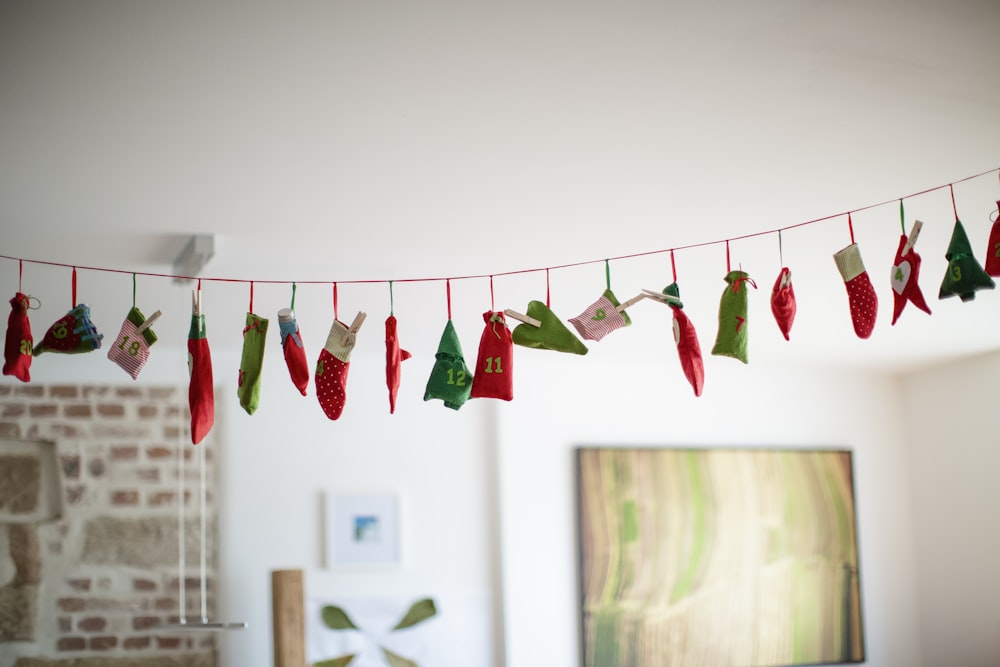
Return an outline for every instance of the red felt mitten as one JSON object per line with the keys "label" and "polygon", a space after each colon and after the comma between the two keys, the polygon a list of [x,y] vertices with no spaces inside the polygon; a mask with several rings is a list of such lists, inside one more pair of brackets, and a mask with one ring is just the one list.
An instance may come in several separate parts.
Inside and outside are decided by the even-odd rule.
{"label": "red felt mitten", "polygon": [[386,382],[389,394],[390,414],[394,413],[396,398],[401,382],[401,362],[412,357],[408,351],[401,349],[397,334],[397,319],[391,314],[385,321],[386,349]]}
{"label": "red felt mitten", "polygon": [[857,244],[853,243],[834,255],[834,260],[846,286],[853,326],[856,334],[859,338],[866,339],[871,335],[876,321],[878,306],[877,297],[869,277],[865,269]]}
{"label": "red felt mitten", "polygon": [[912,301],[917,307],[930,315],[931,311],[920,289],[918,281],[921,263],[921,258],[912,247],[907,249],[908,239],[906,235],[901,234],[890,277],[894,301],[893,316],[891,324],[895,324],[908,301]]}
{"label": "red felt mitten", "polygon": [[190,376],[189,393],[189,408],[191,420],[191,438],[193,444],[199,444],[214,426],[214,389],[212,359],[206,333],[204,314],[197,313],[192,315],[188,344],[188,355]]}
{"label": "red felt mitten", "polygon": [[470,397],[477,398],[494,398],[509,401],[513,398],[512,372],[513,352],[512,334],[507,326],[502,312],[487,311],[483,316],[486,325],[481,336],[476,367],[474,373]]}
{"label": "red felt mitten", "polygon": [[27,312],[29,308],[29,297],[18,291],[10,301],[12,309],[8,319],[4,352],[4,363],[2,371],[3,375],[12,375],[23,382],[30,382],[30,367],[33,356],[33,340]]}
{"label": "red felt mitten", "polygon": [[336,420],[342,415],[346,402],[346,387],[350,365],[350,357],[356,342],[356,334],[366,315],[360,311],[353,324],[349,327],[335,319],[332,325],[326,342],[317,362],[315,374],[315,383],[318,400],[324,412],[329,419]]}
{"label": "red felt mitten", "polygon": [[796,314],[797,306],[791,279],[791,274],[788,268],[783,267],[780,272],[774,284],[771,297],[771,310],[781,332],[786,340],[790,340],[789,335]]}
{"label": "red felt mitten", "polygon": [[306,396],[309,380],[309,367],[300,331],[293,312],[290,308],[282,308],[278,313],[279,332],[285,360],[292,382],[302,395]]}
{"label": "red felt mitten", "polygon": [[[1000,276],[1000,212],[997,213],[998,217],[992,227],[985,259],[984,269],[989,276]],[[1000,209],[1000,201],[997,201],[998,212]]]}

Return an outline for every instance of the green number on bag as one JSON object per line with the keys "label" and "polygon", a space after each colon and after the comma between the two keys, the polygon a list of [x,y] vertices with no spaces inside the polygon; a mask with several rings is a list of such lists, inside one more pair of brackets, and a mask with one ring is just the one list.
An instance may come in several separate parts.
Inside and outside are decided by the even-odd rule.
{"label": "green number on bag", "polygon": [[30,356],[33,354],[33,348],[32,350],[31,342],[23,338],[20,343],[20,354]]}
{"label": "green number on bag", "polygon": [[126,344],[130,340],[130,336],[124,336],[118,348],[126,352],[132,356],[137,356],[140,348],[140,343],[137,341],[133,341],[126,350]]}
{"label": "green number on bag", "polygon": [[316,375],[322,376],[324,373],[325,368],[324,367],[324,363],[323,361],[319,361],[317,365]]}
{"label": "green number on bag", "polygon": [[997,243],[995,247],[995,257],[1000,258],[1000,243]]}
{"label": "green number on bag", "polygon": [[503,373],[501,365],[501,357],[486,357],[486,364],[485,373],[491,374],[492,373]]}
{"label": "green number on bag", "polygon": [[951,273],[953,282],[959,282],[962,278],[961,267],[957,264],[953,264],[951,269]]}
{"label": "green number on bag", "polygon": [[594,321],[600,321],[606,318],[606,312],[602,309],[597,309],[593,318],[591,319]]}
{"label": "green number on bag", "polygon": [[58,323],[53,329],[53,336],[58,339],[66,338],[68,334],[68,329],[64,323]]}
{"label": "green number on bag", "polygon": [[448,378],[447,385],[465,386],[465,382],[466,372],[463,370],[458,370],[456,374],[454,370],[450,368],[447,370],[448,374]]}

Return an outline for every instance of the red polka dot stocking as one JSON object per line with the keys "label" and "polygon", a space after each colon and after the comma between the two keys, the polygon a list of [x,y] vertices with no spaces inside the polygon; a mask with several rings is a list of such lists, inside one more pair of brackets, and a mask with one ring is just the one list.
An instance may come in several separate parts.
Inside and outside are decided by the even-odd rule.
{"label": "red polka dot stocking", "polygon": [[853,243],[834,255],[834,260],[846,286],[853,326],[856,334],[859,338],[866,339],[871,335],[876,321],[878,306],[877,297],[869,277],[865,269],[857,244]]}
{"label": "red polka dot stocking", "polygon": [[350,356],[356,343],[356,334],[366,315],[360,311],[354,322],[350,327],[335,319],[332,325],[325,345],[317,362],[315,374],[315,383],[318,400],[324,412],[329,419],[336,420],[342,415],[346,401],[346,386],[350,364]]}

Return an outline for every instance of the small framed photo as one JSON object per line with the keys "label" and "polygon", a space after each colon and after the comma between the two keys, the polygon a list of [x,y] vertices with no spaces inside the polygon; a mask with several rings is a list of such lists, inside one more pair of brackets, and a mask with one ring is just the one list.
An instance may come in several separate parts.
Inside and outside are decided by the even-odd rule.
{"label": "small framed photo", "polygon": [[396,496],[392,494],[347,495],[328,492],[325,496],[326,535],[325,539],[327,567],[366,565],[395,566],[400,564],[398,505]]}

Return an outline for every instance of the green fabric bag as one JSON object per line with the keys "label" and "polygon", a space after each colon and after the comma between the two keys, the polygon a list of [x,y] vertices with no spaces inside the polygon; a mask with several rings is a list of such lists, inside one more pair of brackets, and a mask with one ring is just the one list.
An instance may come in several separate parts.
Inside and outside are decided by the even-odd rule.
{"label": "green fabric bag", "polygon": [[460,343],[452,321],[449,319],[441,337],[436,355],[436,359],[425,389],[424,400],[441,399],[446,407],[457,410],[469,399],[472,386],[473,374],[466,365]]}
{"label": "green fabric bag", "polygon": [[246,326],[243,331],[243,347],[238,379],[238,395],[240,404],[248,414],[252,415],[258,407],[259,403],[261,376],[268,320],[248,312],[246,318]]}
{"label": "green fabric bag", "polygon": [[720,300],[719,319],[719,328],[716,340],[712,350],[712,355],[726,356],[738,359],[744,363],[748,363],[747,347],[748,339],[748,284],[753,285],[747,273],[740,271],[730,271],[725,278],[727,286]]}

